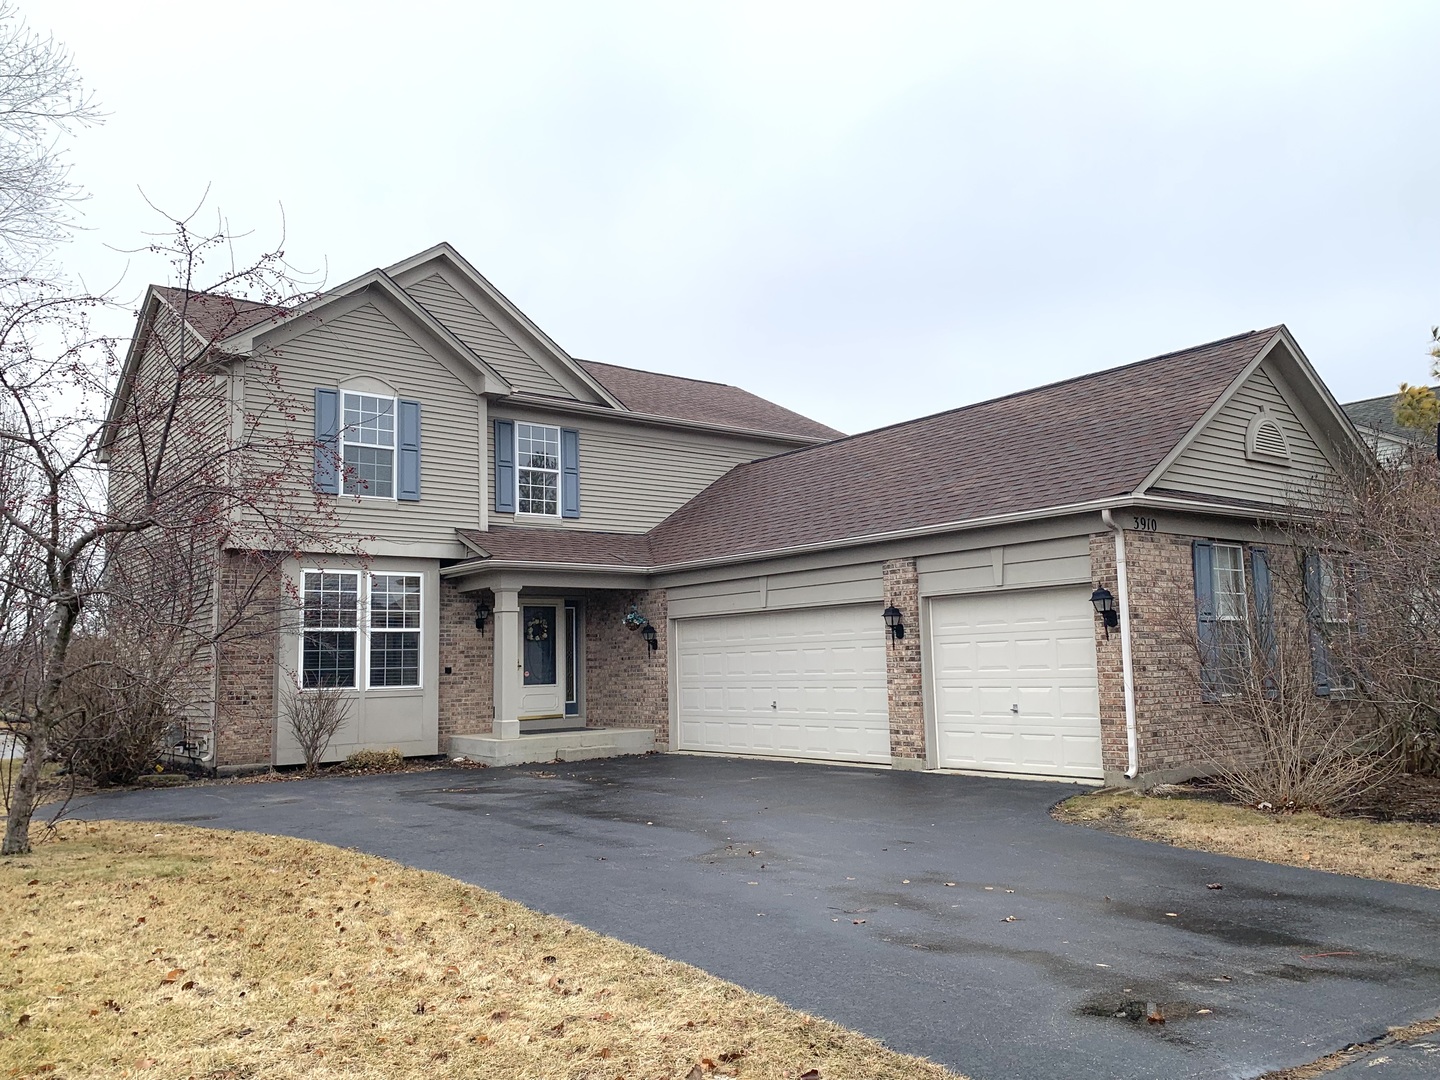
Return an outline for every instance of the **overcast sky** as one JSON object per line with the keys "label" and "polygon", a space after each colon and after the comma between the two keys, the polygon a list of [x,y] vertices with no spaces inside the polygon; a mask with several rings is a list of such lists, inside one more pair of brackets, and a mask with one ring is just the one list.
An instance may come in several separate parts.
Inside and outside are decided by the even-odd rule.
{"label": "overcast sky", "polygon": [[[847,431],[858,431],[1284,321],[1342,402],[1426,379],[1429,327],[1440,320],[1440,62],[1440,5],[1432,3],[1053,4],[633,3],[187,3],[20,0],[31,24],[66,41],[110,118],[71,143],[75,178],[89,190],[84,232],[62,255],[94,287],[116,278],[127,260],[104,246],[131,247],[160,223],[138,194],[178,213],[211,186],[211,206],[264,243],[279,235],[282,204],[291,261],[324,271],[332,285],[447,239],[574,356],[736,384]],[[165,268],[132,258],[122,294],[135,299]]]}

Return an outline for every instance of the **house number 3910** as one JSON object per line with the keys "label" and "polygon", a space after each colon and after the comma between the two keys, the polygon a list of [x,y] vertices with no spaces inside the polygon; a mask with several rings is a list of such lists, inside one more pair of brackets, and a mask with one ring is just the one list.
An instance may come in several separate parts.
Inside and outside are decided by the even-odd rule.
{"label": "house number 3910", "polygon": [[1156,518],[1150,517],[1133,516],[1133,529],[1137,531],[1148,532],[1152,533],[1158,531],[1158,523]]}

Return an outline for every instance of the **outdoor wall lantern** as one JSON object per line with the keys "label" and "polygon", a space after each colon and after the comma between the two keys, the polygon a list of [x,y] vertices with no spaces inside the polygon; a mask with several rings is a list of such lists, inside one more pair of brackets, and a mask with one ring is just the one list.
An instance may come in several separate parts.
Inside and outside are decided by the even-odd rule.
{"label": "outdoor wall lantern", "polygon": [[476,629],[483,634],[486,622],[492,613],[490,606],[483,601],[477,603],[475,611],[475,619],[474,624]]}
{"label": "outdoor wall lantern", "polygon": [[1090,598],[1095,610],[1100,616],[1106,631],[1106,637],[1108,640],[1110,628],[1118,626],[1119,616],[1114,596],[1102,586],[1097,588]]}
{"label": "outdoor wall lantern", "polygon": [[650,651],[656,651],[658,648],[657,633],[654,627],[647,623],[641,630],[642,636],[646,641]]}
{"label": "outdoor wall lantern", "polygon": [[883,618],[892,635],[893,639],[898,640],[905,636],[905,628],[902,621],[903,617],[901,611],[896,607],[892,605],[886,607],[882,613]]}

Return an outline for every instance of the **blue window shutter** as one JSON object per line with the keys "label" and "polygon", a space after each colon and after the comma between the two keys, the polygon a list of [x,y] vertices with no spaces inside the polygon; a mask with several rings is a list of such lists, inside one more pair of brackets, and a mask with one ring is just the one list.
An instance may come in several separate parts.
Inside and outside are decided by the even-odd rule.
{"label": "blue window shutter", "polygon": [[1220,700],[1220,679],[1219,632],[1213,592],[1213,546],[1209,541],[1197,540],[1193,543],[1194,585],[1197,617],[1197,628],[1200,656],[1201,697],[1203,702],[1212,703]]}
{"label": "blue window shutter", "polygon": [[516,513],[516,480],[514,421],[496,419],[493,424],[494,436],[494,508],[497,513]]}
{"label": "blue window shutter", "polygon": [[338,494],[340,489],[339,458],[339,392],[333,389],[316,388],[314,392],[315,406],[315,429],[314,488],[321,493]]}
{"label": "blue window shutter", "polygon": [[421,473],[420,464],[421,442],[421,407],[418,401],[402,400],[397,401],[398,417],[397,473],[396,498],[401,501],[419,501],[421,496]]}
{"label": "blue window shutter", "polygon": [[580,515],[579,460],[579,432],[571,429],[562,429],[560,433],[562,470],[561,475],[561,509],[563,518],[578,519]]}
{"label": "blue window shutter", "polygon": [[1272,582],[1267,550],[1260,548],[1251,550],[1252,577],[1255,599],[1256,623],[1258,643],[1262,651],[1265,665],[1264,685],[1266,696],[1273,698],[1278,697],[1279,685],[1277,680],[1278,664],[1278,642],[1274,619]]}
{"label": "blue window shutter", "polygon": [[1319,696],[1328,696],[1331,692],[1332,681],[1330,651],[1321,631],[1323,606],[1320,555],[1314,552],[1306,552],[1304,559],[1304,586],[1315,693]]}

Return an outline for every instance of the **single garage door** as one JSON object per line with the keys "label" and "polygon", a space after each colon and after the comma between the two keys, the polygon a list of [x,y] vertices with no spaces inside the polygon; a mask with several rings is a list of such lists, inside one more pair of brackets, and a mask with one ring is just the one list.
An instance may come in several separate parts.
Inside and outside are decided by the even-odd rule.
{"label": "single garage door", "polygon": [[931,664],[938,739],[937,754],[940,767],[1077,778],[1102,778],[1100,728],[1093,612],[1087,587],[1039,589],[934,599],[930,602]]}
{"label": "single garage door", "polygon": [[679,749],[829,760],[888,763],[890,759],[885,668],[885,629],[874,604],[684,619],[675,623],[678,676],[678,743]]}

